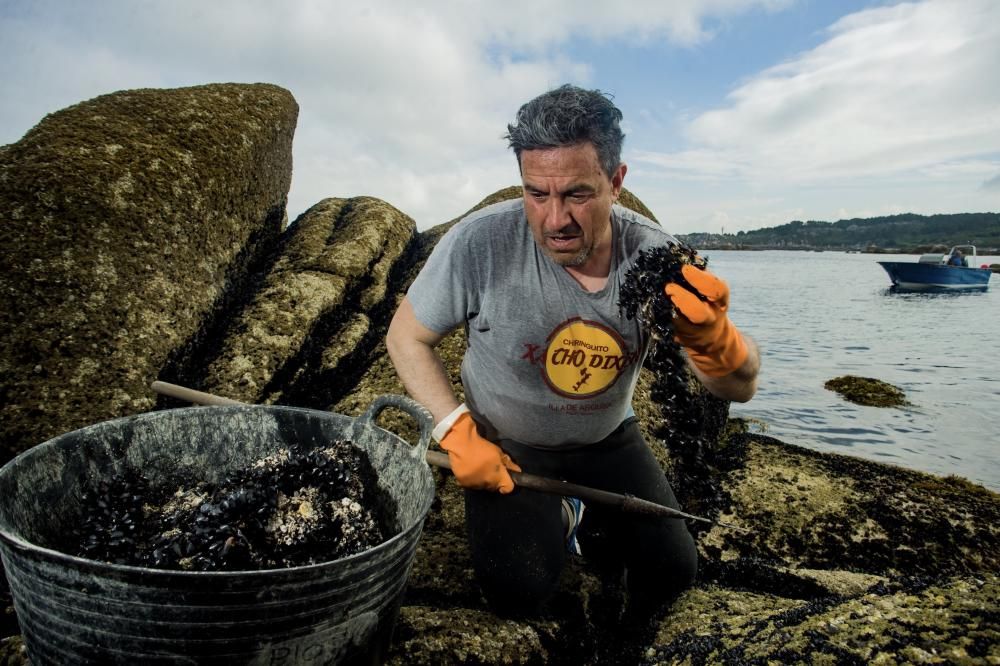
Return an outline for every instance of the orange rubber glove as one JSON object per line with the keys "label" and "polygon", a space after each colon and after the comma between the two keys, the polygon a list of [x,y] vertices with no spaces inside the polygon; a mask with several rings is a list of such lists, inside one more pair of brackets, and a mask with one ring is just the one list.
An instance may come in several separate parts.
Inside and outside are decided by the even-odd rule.
{"label": "orange rubber glove", "polygon": [[521,468],[497,445],[481,437],[467,407],[463,404],[444,419],[434,428],[433,435],[443,449],[448,452],[452,471],[461,486],[466,488],[498,491],[502,494],[507,494],[513,491],[515,485],[508,471],[520,472]]}
{"label": "orange rubber glove", "polygon": [[683,276],[689,284],[708,300],[703,302],[694,293],[675,283],[665,285],[665,293],[670,298],[679,314],[674,316],[675,340],[686,348],[690,359],[705,374],[712,377],[720,377],[731,373],[743,365],[748,356],[746,343],[726,314],[729,300],[729,289],[725,282],[707,271],[691,265],[684,265],[681,269]]}

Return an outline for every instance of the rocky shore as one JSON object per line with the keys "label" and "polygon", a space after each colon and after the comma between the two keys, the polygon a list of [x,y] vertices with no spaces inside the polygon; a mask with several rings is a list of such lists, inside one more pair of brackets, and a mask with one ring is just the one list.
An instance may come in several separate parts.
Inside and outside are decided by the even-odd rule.
{"label": "rocky shore", "polygon": [[[148,389],[157,378],[248,402],[296,405],[357,416],[380,394],[403,393],[381,342],[391,314],[436,241],[454,220],[418,233],[412,219],[386,202],[367,197],[323,199],[289,225],[285,215],[297,105],[288,91],[269,85],[220,84],[181,89],[121,91],[48,115],[18,143],[0,147],[0,373],[3,388],[0,463],[59,433],[107,419],[179,405]],[[685,510],[749,528],[749,534],[692,523],[701,557],[698,583],[676,600],[666,616],[651,626],[625,626],[620,616],[621,572],[584,559],[574,559],[545,617],[528,623],[503,620],[489,613],[472,579],[460,491],[453,479],[437,470],[437,496],[425,524],[388,659],[394,664],[1000,663],[1000,495],[958,478],[943,478],[844,456],[822,454],[754,433],[728,414],[728,406],[687,383],[685,400],[664,400],[661,382],[644,370],[634,409]],[[27,662],[5,584],[0,587],[0,665]],[[455,389],[465,336],[456,331],[441,346]],[[385,411],[380,425],[414,442],[415,426],[403,412]],[[520,195],[514,186],[488,196],[480,205]],[[627,192],[620,202],[653,217],[640,201]],[[584,530],[580,537],[584,552],[602,537]]]}

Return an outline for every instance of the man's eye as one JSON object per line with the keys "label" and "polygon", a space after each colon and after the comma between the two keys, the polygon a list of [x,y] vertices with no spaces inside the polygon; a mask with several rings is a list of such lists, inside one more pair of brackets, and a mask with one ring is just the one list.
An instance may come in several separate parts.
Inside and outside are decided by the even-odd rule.
{"label": "man's eye", "polygon": [[575,203],[584,203],[589,199],[589,195],[585,193],[576,193],[570,195],[569,199]]}

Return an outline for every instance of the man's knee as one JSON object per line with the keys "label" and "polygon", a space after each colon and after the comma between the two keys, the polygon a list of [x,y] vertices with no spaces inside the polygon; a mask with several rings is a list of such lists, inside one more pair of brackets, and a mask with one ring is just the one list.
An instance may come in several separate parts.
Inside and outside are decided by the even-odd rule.
{"label": "man's knee", "polygon": [[676,551],[670,565],[665,572],[664,586],[668,595],[674,597],[693,585],[697,576],[698,562],[697,549],[692,540],[689,548],[680,549]]}
{"label": "man's knee", "polygon": [[693,557],[678,559],[669,565],[654,571],[644,570],[626,569],[626,583],[628,594],[625,614],[633,621],[642,621],[651,620],[662,615],[681,593],[692,586],[695,580],[697,571],[697,554]]}
{"label": "man's knee", "polygon": [[637,575],[630,580],[630,590],[643,594],[652,595],[662,599],[667,603],[694,584],[698,567],[698,555],[693,539],[674,541],[673,548],[657,560],[642,562],[635,567]]}
{"label": "man's knee", "polygon": [[514,618],[524,618],[537,616],[557,588],[560,572],[556,570],[541,570],[530,564],[526,564],[513,575],[509,573],[498,575],[494,572],[481,571],[477,568],[477,578],[490,610],[500,616]]}
{"label": "man's knee", "polygon": [[466,515],[470,546],[476,578],[492,610],[504,616],[529,616],[538,613],[544,603],[555,591],[566,559],[560,502],[550,496],[541,496],[521,490],[513,495],[501,496],[474,491],[466,492]]}

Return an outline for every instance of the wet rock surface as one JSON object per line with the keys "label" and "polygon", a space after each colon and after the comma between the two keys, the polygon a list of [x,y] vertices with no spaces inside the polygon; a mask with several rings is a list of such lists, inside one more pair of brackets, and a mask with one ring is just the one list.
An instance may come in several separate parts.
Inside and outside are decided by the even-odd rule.
{"label": "wet rock surface", "polygon": [[93,490],[83,493],[84,523],[70,532],[70,542],[49,544],[54,549],[97,561],[150,568],[198,571],[242,571],[293,567],[327,562],[368,550],[397,532],[393,499],[378,491],[377,478],[366,455],[347,441],[338,441],[325,448],[306,452],[284,449],[232,474],[220,483],[177,479],[152,483],[138,470],[130,469],[98,483]]}
{"label": "wet rock surface", "polygon": [[[280,88],[208,86],[199,101],[163,109],[202,108],[203,114],[156,112],[124,134],[117,149],[100,134],[70,131],[74,144],[51,124],[0,151],[0,190],[9,220],[0,238],[17,302],[2,324],[27,331],[0,354],[0,371],[8,398],[3,415],[8,454],[60,432],[130,412],[174,406],[156,399],[147,386],[154,379],[170,380],[238,399],[313,407],[358,416],[382,393],[404,393],[382,344],[389,318],[436,241],[457,219],[416,234],[407,216],[370,197],[324,200],[284,232],[279,209],[287,193],[295,102]],[[701,557],[698,581],[654,625],[638,627],[622,622],[620,574],[573,557],[544,617],[531,621],[504,620],[489,612],[473,578],[465,536],[463,492],[449,475],[436,469],[437,495],[425,522],[388,657],[390,663],[566,664],[863,663],[1000,663],[997,572],[1000,567],[1000,495],[960,479],[942,478],[843,456],[821,454],[747,431],[741,421],[728,419],[728,405],[707,395],[690,375],[641,372],[634,407],[642,429],[686,511],[749,527],[751,535],[690,523]],[[0,663],[26,663],[9,596],[2,589]],[[438,346],[457,394],[463,394],[458,371],[466,337],[457,330]],[[389,408],[379,417],[379,424],[415,443],[418,434],[410,416]],[[175,147],[131,164],[132,191],[120,161],[142,147],[165,143]],[[247,152],[218,127],[250,126]],[[133,95],[100,106],[105,115],[147,98]],[[489,195],[480,206],[521,195],[519,186]],[[649,210],[625,190],[619,202],[651,217]],[[71,294],[80,316],[56,308]],[[71,174],[56,170],[62,155],[73,157]],[[72,112],[63,116],[69,129],[87,119]],[[142,214],[115,213],[122,200]],[[219,120],[209,117],[212,99],[219,101]],[[585,553],[588,534],[586,519],[579,534]],[[90,291],[105,299],[79,305]],[[96,251],[96,241],[123,252]],[[199,121],[220,131],[200,134]],[[676,354],[667,344],[652,354]],[[209,172],[209,155],[222,170]]]}

